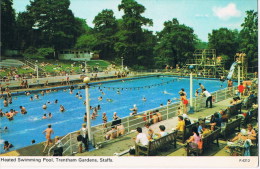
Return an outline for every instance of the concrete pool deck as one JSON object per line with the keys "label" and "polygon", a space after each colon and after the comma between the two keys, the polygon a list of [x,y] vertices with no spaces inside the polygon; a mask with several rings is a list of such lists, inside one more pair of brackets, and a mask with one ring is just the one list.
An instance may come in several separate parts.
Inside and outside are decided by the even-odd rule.
{"label": "concrete pool deck", "polygon": [[[136,136],[136,132],[134,132],[127,135],[121,137],[110,142],[111,143],[104,144],[104,147],[89,152],[85,152],[80,154],[74,154],[77,156],[113,156],[115,152],[116,153],[119,153],[128,149],[133,146],[134,146],[134,142],[132,138]],[[0,156],[45,156],[48,154],[46,153],[42,153],[42,151],[44,147],[43,143],[39,143],[34,145],[26,147],[13,151],[4,154],[0,154]],[[191,119],[191,120],[195,120],[199,117],[205,117],[214,113],[214,112],[218,111],[223,108],[226,108],[229,104],[230,99],[227,99],[220,102],[213,104],[213,108],[209,109],[203,109],[200,111],[193,114],[188,114]],[[169,131],[177,125],[177,117],[173,117],[173,118],[166,120],[162,121],[151,126],[154,130],[155,132],[159,132],[158,126],[162,124],[166,126],[166,131]],[[178,146],[180,149],[178,151],[170,152],[170,154],[164,154],[167,155],[182,156],[180,155],[184,153],[182,152],[183,151],[179,152],[180,151],[183,144],[179,143],[178,142]]]}

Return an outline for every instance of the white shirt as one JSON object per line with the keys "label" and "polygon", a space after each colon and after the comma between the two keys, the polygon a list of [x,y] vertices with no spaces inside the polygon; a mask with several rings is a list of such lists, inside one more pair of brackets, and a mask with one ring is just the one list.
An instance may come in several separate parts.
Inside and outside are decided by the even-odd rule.
{"label": "white shirt", "polygon": [[168,133],[164,131],[165,132],[160,132],[161,137],[166,136]]}
{"label": "white shirt", "polygon": [[80,130],[81,134],[84,138],[86,138],[88,133],[87,128],[82,127]]}
{"label": "white shirt", "polygon": [[208,91],[204,91],[203,93],[203,95],[204,93],[207,98],[211,96],[211,95]]}
{"label": "white shirt", "polygon": [[56,143],[57,147],[60,148],[58,147],[63,147],[63,145],[61,141],[62,140],[58,140]]}
{"label": "white shirt", "polygon": [[141,133],[139,133],[136,138],[136,142],[138,145],[139,142],[143,145],[145,146],[148,145],[149,141],[146,135],[147,134]]}

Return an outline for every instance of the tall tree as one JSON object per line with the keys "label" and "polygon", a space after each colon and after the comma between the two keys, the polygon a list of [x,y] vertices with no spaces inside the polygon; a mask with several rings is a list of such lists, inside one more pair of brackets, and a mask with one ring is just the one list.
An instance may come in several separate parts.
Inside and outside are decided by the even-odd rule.
{"label": "tall tree", "polygon": [[23,30],[27,30],[33,38],[27,40],[27,44],[32,45],[38,47],[51,47],[57,50],[67,48],[71,48],[75,43],[77,37],[83,33],[80,24],[83,24],[80,20],[75,18],[72,12],[69,8],[70,4],[70,0],[34,0],[30,2],[30,6],[27,6],[27,11],[20,14],[21,21],[18,22],[22,25],[18,26]]}
{"label": "tall tree", "polygon": [[13,43],[14,45],[15,24],[15,12],[12,6],[13,4],[13,0],[1,0],[1,46],[2,50],[0,51],[3,51],[3,49],[7,49],[14,48]]}
{"label": "tall tree", "polygon": [[217,49],[216,50],[217,55],[222,55],[224,58],[225,56],[225,67],[228,69],[234,60],[234,55],[238,52],[239,44],[239,32],[236,30],[232,30],[225,28],[221,28],[217,30],[212,30],[212,34],[208,34],[209,44],[209,48],[213,49]]}
{"label": "tall tree", "polygon": [[145,11],[145,7],[142,5],[133,0],[122,0],[118,7],[119,11],[124,11],[124,15],[122,17],[122,22],[120,26],[120,31],[118,31],[116,35],[117,41],[115,44],[115,51],[117,52],[117,56],[120,57],[124,57],[125,63],[129,65],[137,65],[135,64],[141,65],[145,64],[144,55],[145,48],[144,45],[140,45],[145,42],[145,37],[144,39],[145,34],[143,28],[142,30],[142,26],[150,26],[153,24],[152,20],[144,17],[142,15]]}
{"label": "tall tree", "polygon": [[238,42],[239,38],[238,36],[239,34],[237,30],[230,30],[226,28],[221,28],[217,30],[212,30],[212,34],[211,32],[208,36],[209,42],[209,48],[216,49],[217,54],[220,55],[228,55],[232,60],[234,56],[238,49]]}
{"label": "tall tree", "polygon": [[168,21],[164,22],[164,27],[162,31],[157,33],[158,41],[157,45],[155,47],[155,52],[156,58],[155,56],[156,65],[160,67],[166,65],[172,65],[172,66],[176,64],[185,63],[186,60],[191,57],[193,52],[195,48],[195,44],[197,39],[194,33],[193,29],[183,24],[179,24],[179,21],[175,18],[173,18],[172,21]]}
{"label": "tall tree", "polygon": [[246,11],[246,15],[247,15],[244,20],[244,23],[241,24],[242,29],[240,32],[240,38],[241,40],[239,41],[240,45],[240,50],[246,53],[246,54],[248,58],[248,65],[249,65],[255,68],[254,72],[255,71],[257,71],[258,65],[258,13],[253,11],[254,10],[249,10],[251,11]]}
{"label": "tall tree", "polygon": [[114,47],[115,39],[115,35],[118,30],[118,24],[113,11],[108,9],[105,9],[96,16],[93,21],[94,25],[94,31],[96,36],[98,40],[98,43],[96,47],[95,48],[100,51],[100,57],[104,59],[108,59],[112,58],[115,54]]}

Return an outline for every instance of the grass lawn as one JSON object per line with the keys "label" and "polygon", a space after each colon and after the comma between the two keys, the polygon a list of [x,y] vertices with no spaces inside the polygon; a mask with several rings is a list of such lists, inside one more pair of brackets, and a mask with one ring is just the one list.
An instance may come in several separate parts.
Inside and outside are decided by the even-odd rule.
{"label": "grass lawn", "polygon": [[[28,74],[36,72],[34,70],[30,68],[31,69],[24,69],[19,67],[18,69],[17,67],[18,74],[22,75],[23,74]],[[7,74],[12,70],[8,69],[6,71],[2,72],[0,72],[0,76],[3,77],[3,76],[7,76]]]}
{"label": "grass lawn", "polygon": [[[81,73],[81,70],[80,65],[85,63],[84,62],[84,61],[77,62],[69,60],[64,60],[46,59],[37,59],[40,64],[44,62],[45,63],[51,63],[49,64],[44,66],[40,66],[40,68],[44,70],[48,73],[59,73],[57,72],[63,71],[67,72],[72,71],[77,73]],[[91,61],[87,61],[87,67],[91,69],[98,66],[100,68],[105,68],[111,64],[110,62],[102,60],[89,60]],[[34,69],[28,69],[28,70],[20,68],[16,68],[18,69],[18,74],[24,74],[35,73]],[[10,70],[5,71],[1,72],[0,71],[0,76],[7,76],[7,75]],[[71,66],[74,62],[75,63],[73,67]]]}
{"label": "grass lawn", "polygon": [[[69,61],[61,60],[50,60],[42,59],[38,61],[40,62],[39,63],[45,62],[43,63],[51,63],[51,65],[47,65],[43,67],[40,67],[46,71],[46,72],[51,73],[61,71],[67,71],[65,72],[72,71],[80,73],[81,71],[80,65],[85,63],[83,62],[85,61],[78,62],[67,60]],[[101,60],[89,60],[91,61],[87,61],[87,66],[90,68],[96,67],[97,66],[102,67],[104,68],[111,64],[107,61]],[[71,66],[74,62],[76,64],[73,67]]]}
{"label": "grass lawn", "polygon": [[107,62],[109,61],[99,60],[89,60],[91,61],[87,61],[87,65],[90,66],[95,66],[106,67],[112,63]]}

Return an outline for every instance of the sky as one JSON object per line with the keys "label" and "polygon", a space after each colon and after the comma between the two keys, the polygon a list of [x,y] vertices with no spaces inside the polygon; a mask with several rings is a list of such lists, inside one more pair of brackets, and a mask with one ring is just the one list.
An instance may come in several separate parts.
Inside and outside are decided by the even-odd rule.
{"label": "sky", "polygon": [[[163,22],[177,18],[180,24],[184,24],[192,28],[193,28],[195,34],[198,35],[198,38],[207,43],[208,39],[208,33],[211,33],[213,29],[218,29],[224,27],[231,29],[236,29],[241,30],[241,26],[240,26],[243,22],[246,15],[244,11],[251,10],[257,11],[257,0],[135,0],[139,3],[145,6],[146,12],[142,15],[153,20],[153,27],[144,27],[155,32],[163,30]],[[116,18],[122,18],[123,12],[118,10],[118,6],[122,0],[70,0],[71,3],[70,8],[73,12],[76,17],[79,17],[87,20],[87,24],[93,28],[93,24],[92,22],[95,16],[104,9],[113,9]],[[16,12],[22,12],[26,10],[26,6],[30,4],[30,0],[13,0],[13,6]]]}

